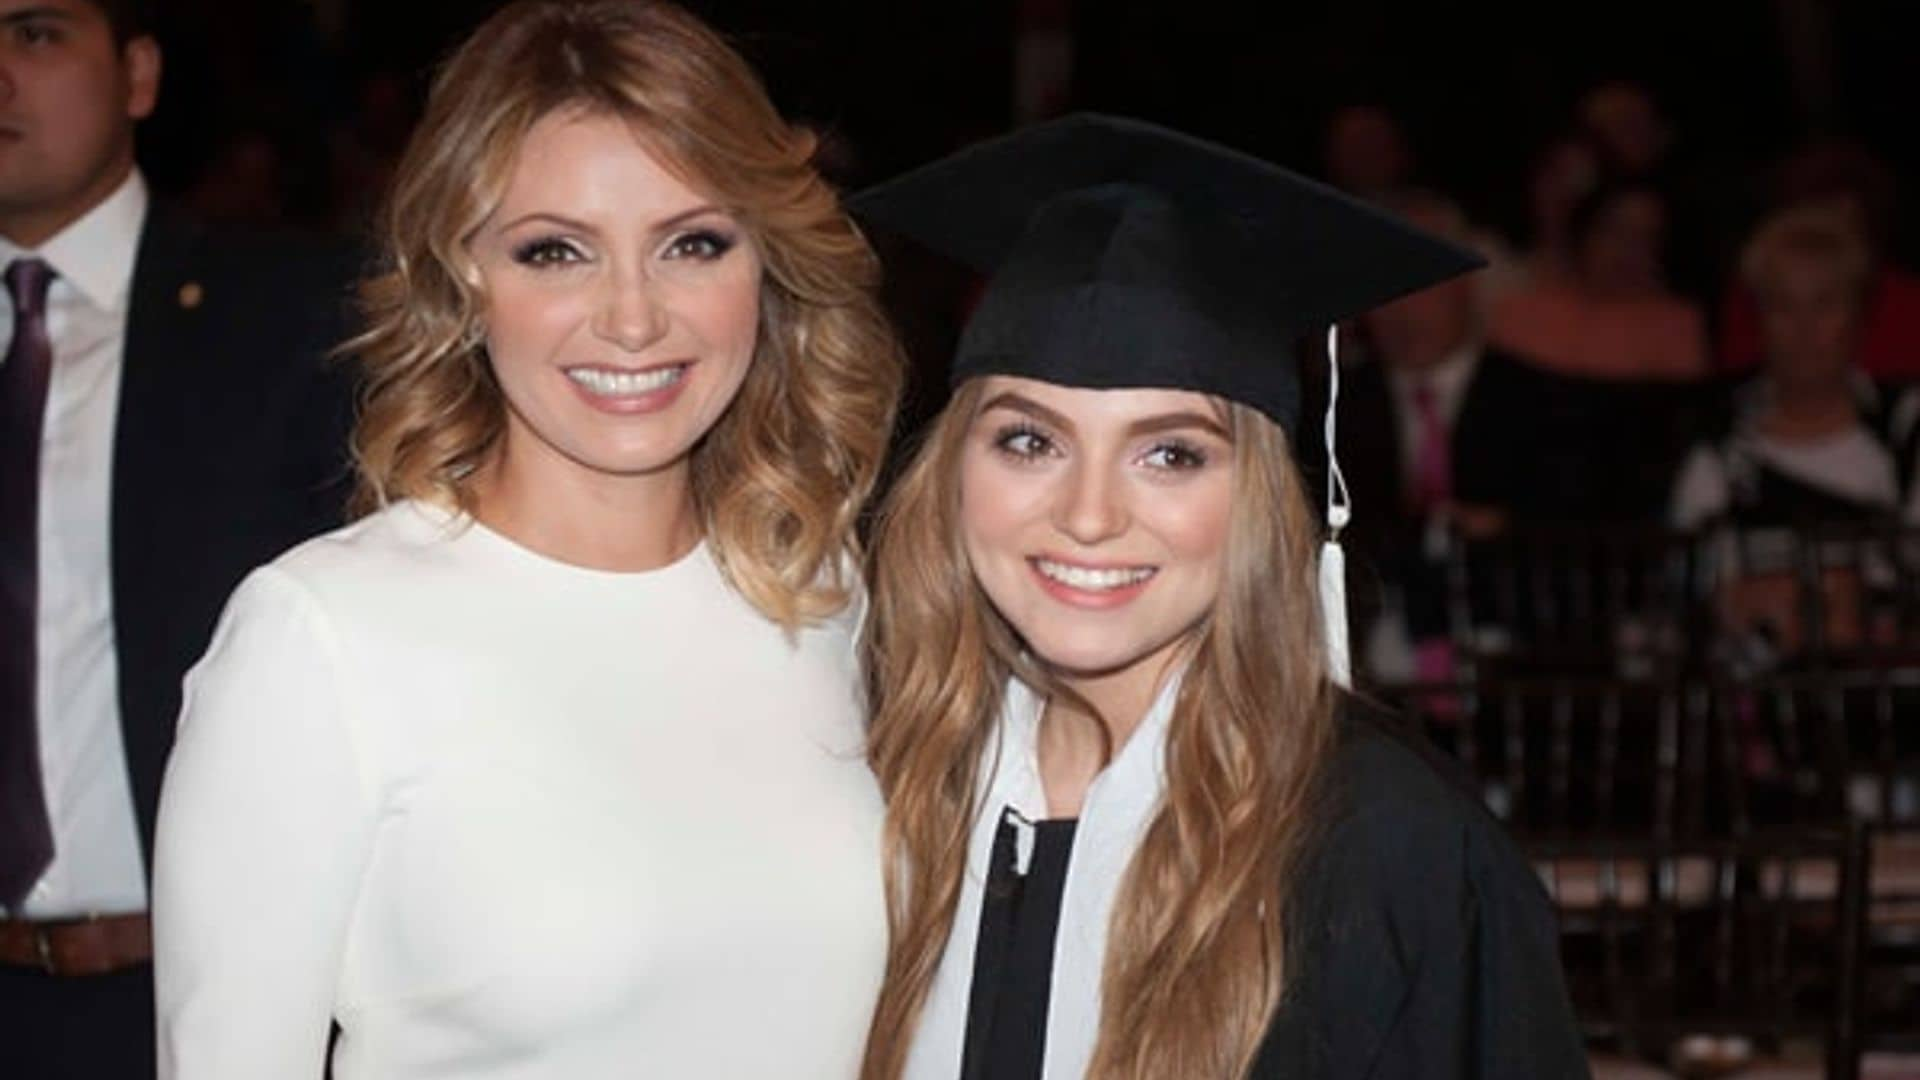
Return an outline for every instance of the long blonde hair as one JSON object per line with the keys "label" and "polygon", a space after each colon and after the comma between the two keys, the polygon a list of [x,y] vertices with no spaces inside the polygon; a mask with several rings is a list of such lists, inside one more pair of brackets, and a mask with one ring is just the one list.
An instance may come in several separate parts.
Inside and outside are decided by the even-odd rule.
{"label": "long blonde hair", "polygon": [[[1236,485],[1221,593],[1196,634],[1171,720],[1166,753],[1167,792],[1120,886],[1102,980],[1102,1018],[1090,1075],[1101,1080],[1233,1080],[1247,1071],[1286,986],[1288,881],[1313,823],[1308,808],[1332,742],[1334,693],[1327,679],[1314,572],[1315,532],[1282,429],[1254,409],[1228,405]],[[1052,679],[1029,658],[976,584],[959,540],[958,460],[982,396],[976,379],[958,389],[888,498],[876,535],[872,617],[866,640],[866,678],[874,707],[869,756],[887,798],[886,848],[891,939],[885,980],[871,1026],[862,1080],[899,1077],[955,918],[981,778],[1008,676],[1017,676],[1050,693]]]}
{"label": "long blonde hair", "polygon": [[481,345],[482,282],[466,243],[499,204],[525,134],[541,118],[560,109],[580,109],[624,119],[667,165],[736,215],[764,258],[758,347],[739,395],[691,457],[693,491],[712,549],[734,587],[768,617],[789,626],[839,610],[852,584],[841,573],[854,562],[854,524],[871,489],[889,433],[903,370],[900,348],[875,300],[878,262],[813,166],[814,137],[782,120],[747,63],[693,16],[660,0],[520,0],[489,18],[453,55],[436,78],[421,122],[402,159],[380,224],[385,264],[361,288],[368,329],[346,348],[359,355],[366,377],[355,441],[359,513],[405,497],[471,508],[471,475],[495,453],[505,428],[505,405]]}

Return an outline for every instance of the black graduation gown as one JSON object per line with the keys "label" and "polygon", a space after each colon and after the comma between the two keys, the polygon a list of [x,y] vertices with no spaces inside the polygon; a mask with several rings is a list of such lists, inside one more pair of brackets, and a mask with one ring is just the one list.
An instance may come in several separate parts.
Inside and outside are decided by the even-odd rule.
{"label": "black graduation gown", "polygon": [[1538,878],[1500,825],[1457,777],[1457,767],[1412,744],[1371,718],[1349,715],[1331,772],[1326,825],[1296,879],[1293,916],[1294,962],[1291,982],[1251,1074],[1257,1080],[1290,1079],[1555,1080],[1589,1076],[1584,1049],[1561,976],[1554,911]]}
{"label": "black graduation gown", "polygon": [[[1554,918],[1545,891],[1499,825],[1452,775],[1454,768],[1353,709],[1340,719],[1341,743],[1330,768],[1317,836],[1293,883],[1293,964],[1290,985],[1250,1073],[1250,1080],[1551,1080],[1588,1076],[1584,1052],[1560,974]],[[1017,883],[1006,881],[1013,864],[997,860],[983,908],[966,1045],[972,1075],[997,1080],[1039,1076],[1052,938],[1065,873],[1038,872]],[[1071,828],[1040,836],[1031,869],[1063,861]],[[1021,955],[1038,937],[1045,942],[1044,956]]]}

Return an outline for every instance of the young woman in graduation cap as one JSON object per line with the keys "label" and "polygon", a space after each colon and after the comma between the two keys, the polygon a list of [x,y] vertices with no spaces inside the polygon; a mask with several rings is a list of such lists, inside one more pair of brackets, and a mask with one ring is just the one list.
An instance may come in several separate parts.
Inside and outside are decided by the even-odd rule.
{"label": "young woman in graduation cap", "polygon": [[1559,1077],[1586,1074],[1560,975],[1548,900],[1496,821],[1414,750],[1358,714],[1344,691],[1344,619],[1336,548],[1315,559],[1321,536],[1288,442],[1301,420],[1295,339],[1398,295],[1473,268],[1475,259],[1366,207],[1262,162],[1137,122],[1077,116],[975,147],[864,194],[854,205],[875,228],[902,233],[990,275],[953,364],[954,393],[895,487],[878,528],[867,662],[873,717],[869,755],[887,795],[892,945],[863,1076],[920,1078]]}

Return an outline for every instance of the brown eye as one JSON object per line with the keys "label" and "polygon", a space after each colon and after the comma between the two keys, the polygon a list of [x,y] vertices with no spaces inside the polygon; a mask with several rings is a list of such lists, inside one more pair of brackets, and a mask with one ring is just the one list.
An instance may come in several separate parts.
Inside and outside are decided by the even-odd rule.
{"label": "brown eye", "polygon": [[542,237],[522,244],[513,249],[512,258],[516,263],[535,267],[584,261],[584,257],[576,247],[566,240],[554,237]]}
{"label": "brown eye", "polygon": [[1002,429],[996,434],[993,441],[994,448],[1004,454],[1019,460],[1031,460],[1045,455],[1053,451],[1053,444],[1046,434],[1028,425],[1017,425]]}
{"label": "brown eye", "polygon": [[736,245],[736,239],[714,230],[701,230],[677,236],[669,245],[664,256],[670,259],[693,259],[699,261],[714,261],[722,257]]}
{"label": "brown eye", "polygon": [[1208,461],[1208,454],[1198,447],[1179,441],[1157,444],[1143,457],[1143,461],[1151,467],[1177,471],[1189,471],[1204,467]]}

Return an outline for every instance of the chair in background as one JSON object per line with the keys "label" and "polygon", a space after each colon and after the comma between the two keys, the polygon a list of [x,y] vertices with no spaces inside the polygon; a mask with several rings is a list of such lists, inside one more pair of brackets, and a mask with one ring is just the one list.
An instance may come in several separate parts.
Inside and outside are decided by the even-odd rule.
{"label": "chair in background", "polygon": [[1664,530],[1622,526],[1530,526],[1477,542],[1455,541],[1448,562],[1448,619],[1456,648],[1486,675],[1553,675],[1644,679],[1671,677],[1690,668],[1694,643],[1701,638],[1697,623],[1706,610],[1699,545],[1694,537]]}
{"label": "chair in background", "polygon": [[[1866,898],[1864,830],[1855,828],[1770,830],[1734,837],[1683,839],[1581,835],[1529,839],[1528,852],[1543,865],[1590,864],[1599,872],[1576,896],[1553,873],[1542,874],[1560,915],[1563,958],[1575,1007],[1593,1047],[1629,1061],[1656,1062],[1682,1076],[1712,1075],[1767,1057],[1805,1064],[1804,1076],[1849,1080],[1859,1077],[1861,1050],[1859,1002]],[[1811,899],[1800,881],[1813,873],[1839,886]],[[1820,1049],[1812,1062],[1793,1055],[1803,1041]],[[1704,877],[1689,886],[1689,866],[1703,869]]]}
{"label": "chair in background", "polygon": [[[1870,1046],[1912,1052],[1920,1047],[1920,929],[1920,670],[1870,668],[1786,676],[1717,688],[1718,710],[1744,727],[1749,774],[1743,787],[1750,797],[1744,820],[1749,827],[1816,821],[1856,821],[1865,826],[1869,835],[1867,983],[1863,1012]],[[1835,885],[1810,876],[1801,887],[1817,892]],[[1718,730],[1735,730],[1736,722],[1723,722]]]}
{"label": "chair in background", "polygon": [[1687,697],[1687,685],[1676,681],[1630,681],[1604,678],[1508,677],[1459,686],[1403,688],[1395,699],[1409,722],[1438,747],[1456,757],[1473,778],[1490,808],[1518,834],[1548,836],[1592,833],[1663,836],[1706,827],[1706,801],[1715,794],[1718,771],[1708,767],[1706,745],[1693,736],[1694,713],[1707,713]]}
{"label": "chair in background", "polygon": [[1843,669],[1863,666],[1894,667],[1920,662],[1920,533],[1893,522],[1838,524],[1728,524],[1703,539],[1701,568],[1711,598],[1715,661],[1729,673],[1752,675],[1777,670]]}

